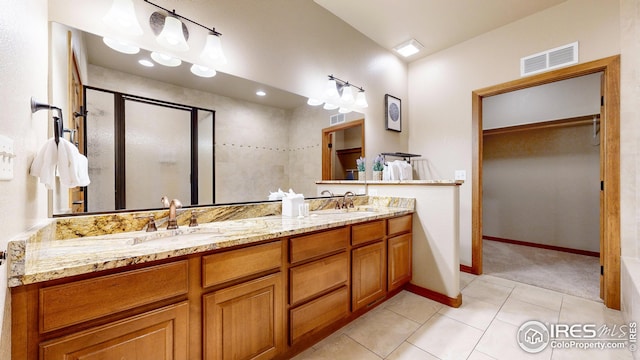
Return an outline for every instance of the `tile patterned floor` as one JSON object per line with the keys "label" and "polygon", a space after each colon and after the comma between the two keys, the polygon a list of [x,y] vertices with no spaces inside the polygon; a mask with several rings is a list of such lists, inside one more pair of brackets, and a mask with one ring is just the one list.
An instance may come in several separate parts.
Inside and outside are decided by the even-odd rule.
{"label": "tile patterned floor", "polygon": [[460,283],[463,296],[463,305],[459,308],[451,308],[430,300],[405,291],[400,293],[375,309],[339,330],[294,358],[294,360],[366,360],[371,359],[410,360],[459,359],[479,360],[492,359],[558,359],[633,359],[629,350],[576,350],[547,348],[539,354],[529,354],[520,349],[516,341],[516,334],[521,324],[530,320],[552,323],[590,323],[611,325],[624,323],[620,312],[608,309],[601,303],[488,275],[477,276],[461,273]]}

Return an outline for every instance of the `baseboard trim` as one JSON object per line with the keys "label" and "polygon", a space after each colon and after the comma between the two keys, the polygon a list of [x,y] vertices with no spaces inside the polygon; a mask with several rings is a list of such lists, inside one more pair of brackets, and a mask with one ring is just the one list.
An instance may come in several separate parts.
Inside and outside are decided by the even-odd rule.
{"label": "baseboard trim", "polygon": [[467,265],[460,264],[460,271],[463,272],[471,274],[477,275],[474,270],[471,266],[467,266]]}
{"label": "baseboard trim", "polygon": [[[487,240],[519,245],[532,247],[558,251],[576,254],[589,256],[596,257],[600,257],[600,252],[595,252],[589,251],[562,247],[550,245],[521,241],[490,236],[489,236],[483,235],[483,240]],[[461,269],[462,271],[462,264]]]}
{"label": "baseboard trim", "polygon": [[414,284],[407,283],[404,288],[408,291],[413,293],[430,299],[448,306],[456,308],[460,307],[462,303],[462,295],[458,294],[457,298],[451,298],[443,294],[424,288]]}

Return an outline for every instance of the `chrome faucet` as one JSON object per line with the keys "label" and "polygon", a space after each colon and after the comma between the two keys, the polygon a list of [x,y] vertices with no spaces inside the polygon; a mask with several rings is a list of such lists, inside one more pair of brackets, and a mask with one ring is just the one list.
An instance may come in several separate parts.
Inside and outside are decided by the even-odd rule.
{"label": "chrome faucet", "polygon": [[165,195],[160,199],[164,207],[169,207],[169,216],[167,228],[169,230],[176,229],[178,228],[177,221],[176,213],[176,209],[182,207],[182,203],[178,199],[174,199],[170,201],[168,199]]}
{"label": "chrome faucet", "polygon": [[[352,208],[354,207],[353,200],[354,193],[350,191],[347,191],[343,196],[342,208],[344,208],[346,209],[347,207]],[[347,200],[349,200],[349,206],[347,206]]]}

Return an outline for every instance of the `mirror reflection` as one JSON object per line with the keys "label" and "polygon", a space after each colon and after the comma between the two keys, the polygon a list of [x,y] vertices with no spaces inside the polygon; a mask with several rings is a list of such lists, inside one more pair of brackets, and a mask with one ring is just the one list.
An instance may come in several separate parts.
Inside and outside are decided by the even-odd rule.
{"label": "mirror reflection", "polygon": [[[91,183],[86,189],[54,190],[54,215],[88,212],[105,212],[122,209],[133,210],[160,208],[160,195],[180,199],[184,204],[203,205],[263,201],[267,200],[270,192],[292,189],[310,198],[316,195],[315,181],[322,179],[322,129],[330,126],[330,116],[338,113],[307,105],[306,98],[249,80],[218,72],[214,78],[199,78],[190,73],[188,64],[170,68],[157,64],[152,68],[140,66],[138,60],[151,57],[145,50],[136,55],[125,55],[109,49],[98,36],[52,23],[52,72],[62,72],[65,55],[69,54],[72,73],[53,74],[53,101],[78,105],[68,113],[88,111],[87,116],[69,117],[65,126],[74,129],[81,151],[85,150],[89,161]],[[132,99],[152,99],[160,103],[176,104],[189,109],[197,109],[194,121],[190,110],[166,108],[157,113],[149,109],[163,107],[130,100],[124,102],[126,125],[119,131],[112,117],[116,107],[113,98],[96,98],[95,94],[126,94]],[[77,94],[77,99],[66,99],[63,94],[66,83],[71,88],[83,89],[68,92],[70,98]],[[363,118],[361,113],[346,114],[345,122]],[[71,49],[53,49],[68,43],[55,38],[70,39]],[[118,131],[127,132],[123,138],[116,141]],[[256,90],[263,90],[267,96],[257,97]]]}

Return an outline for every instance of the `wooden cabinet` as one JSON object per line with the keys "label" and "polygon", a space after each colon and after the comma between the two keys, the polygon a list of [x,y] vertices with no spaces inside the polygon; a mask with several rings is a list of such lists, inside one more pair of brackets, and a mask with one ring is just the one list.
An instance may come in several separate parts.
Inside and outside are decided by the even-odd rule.
{"label": "wooden cabinet", "polygon": [[271,270],[278,269],[282,263],[282,246],[280,241],[268,243],[235,250],[230,250],[202,257],[203,277],[203,287],[208,287],[221,284],[228,282],[245,278]]}
{"label": "wooden cabinet", "polygon": [[347,284],[349,275],[348,272],[348,257],[346,251],[338,254],[309,263],[291,268],[289,277],[290,281],[290,304],[295,305],[311,298],[328,290]]}
{"label": "wooden cabinet", "polygon": [[392,291],[399,288],[411,280],[412,276],[412,223],[413,217],[411,214],[389,219],[387,221],[387,232],[388,238],[387,242],[388,264],[388,291]]}
{"label": "wooden cabinet", "polygon": [[44,333],[116,313],[176,296],[183,295],[188,292],[188,268],[186,259],[167,264],[159,265],[136,270],[53,286],[45,287],[39,291],[40,332]]}
{"label": "wooden cabinet", "polygon": [[203,303],[204,325],[203,329],[204,349],[204,359],[220,360],[225,359],[270,359],[274,357],[282,350],[284,331],[283,311],[284,303],[282,296],[282,279],[281,272],[210,293],[204,296]]}
{"label": "wooden cabinet", "polygon": [[289,282],[289,338],[290,344],[294,344],[304,338],[308,338],[324,328],[349,315],[349,258],[347,250],[350,237],[350,227],[344,227],[309,235],[291,238],[289,242],[290,253]]}
{"label": "wooden cabinet", "polygon": [[392,291],[402,286],[411,280],[412,276],[412,235],[409,233],[387,239],[388,241],[387,247],[388,259],[388,291]]}
{"label": "wooden cabinet", "polygon": [[384,242],[382,241],[352,250],[352,310],[355,311],[373,303],[386,295],[386,254]]}
{"label": "wooden cabinet", "polygon": [[188,303],[183,302],[113,323],[42,343],[40,347],[40,360],[59,360],[76,359],[91,360],[114,359],[149,360],[184,360],[188,359],[188,340],[189,336],[188,319]]}
{"label": "wooden cabinet", "polygon": [[335,291],[315,299],[300,306],[295,307],[290,310],[290,330],[291,344],[295,344],[302,338],[311,336],[316,332],[330,325],[335,322],[345,318],[349,315],[349,293],[347,285],[335,290]]}
{"label": "wooden cabinet", "polygon": [[363,314],[368,308],[400,290],[411,278],[411,215],[388,219],[382,219],[348,225],[296,236],[145,264],[12,288],[12,358],[35,360],[82,359],[87,360],[112,359],[258,359],[289,358],[334,330]]}

